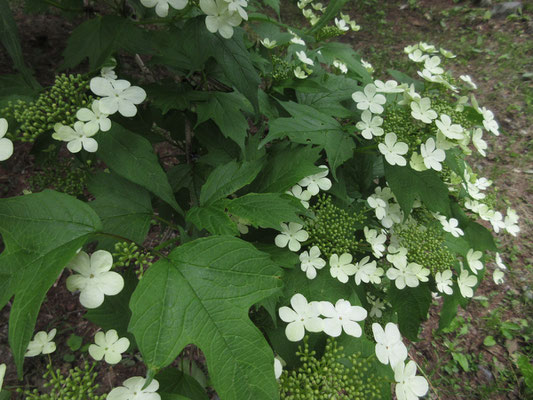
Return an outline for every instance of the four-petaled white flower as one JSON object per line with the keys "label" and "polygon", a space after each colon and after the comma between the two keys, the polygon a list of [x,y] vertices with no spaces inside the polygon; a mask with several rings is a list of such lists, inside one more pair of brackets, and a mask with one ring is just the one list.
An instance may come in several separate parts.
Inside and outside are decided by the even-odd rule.
{"label": "four-petaled white flower", "polygon": [[409,164],[412,169],[416,171],[424,171],[428,169],[425,164],[423,156],[416,152],[413,152],[410,159]]}
{"label": "four-petaled white flower", "polygon": [[487,156],[485,151],[488,147],[487,143],[482,138],[483,132],[481,128],[475,128],[472,133],[472,142],[474,146],[483,157]]}
{"label": "four-petaled white flower", "polygon": [[106,400],[161,400],[161,396],[156,392],[159,387],[159,382],[154,379],[147,387],[143,389],[147,380],[142,377],[132,377],[123,382],[123,386],[115,388],[107,395]]}
{"label": "four-petaled white flower", "polygon": [[437,171],[441,171],[442,167],[441,163],[445,160],[446,156],[445,151],[437,147],[433,138],[429,138],[425,144],[421,144],[421,154],[423,158],[425,166],[429,169],[433,169]]}
{"label": "four-petaled white flower", "polygon": [[[402,263],[396,263],[394,266],[388,269],[386,275],[390,280],[394,280],[396,287],[401,290],[405,288],[406,286],[411,287],[417,287],[419,284],[419,279],[413,271],[418,264],[414,263],[408,264]],[[411,264],[415,264],[414,266]]]}
{"label": "four-petaled white flower", "polygon": [[455,237],[459,237],[464,235],[464,233],[462,229],[458,227],[458,220],[454,218],[450,218],[448,221],[445,216],[441,216],[440,215],[439,220],[440,221],[444,231],[448,232],[454,236]]}
{"label": "four-petaled white flower", "polygon": [[141,0],[141,4],[146,7],[149,8],[155,7],[156,14],[160,17],[167,17],[169,9],[169,5],[178,10],[184,9],[188,3],[188,0]]}
{"label": "four-petaled white flower", "polygon": [[113,66],[111,67],[102,67],[100,73],[101,77],[102,77],[109,80],[113,80],[117,79],[117,76],[115,71],[114,70],[115,67]]}
{"label": "four-petaled white flower", "polygon": [[367,296],[367,300],[371,307],[369,314],[370,318],[375,317],[380,318],[383,314],[382,310],[383,311],[386,307],[384,301],[378,298],[376,299],[373,297],[369,296]]}
{"label": "four-petaled white flower", "polygon": [[427,43],[423,42],[419,42],[418,47],[421,50],[427,53],[433,53],[437,52],[436,47]]}
{"label": "four-petaled white flower", "polygon": [[56,345],[53,341],[57,331],[54,327],[50,332],[40,331],[36,333],[32,341],[29,342],[25,355],[25,357],[31,357],[36,356],[40,354],[48,354],[53,353],[56,349]]}
{"label": "four-petaled white flower", "polygon": [[385,135],[384,143],[379,143],[378,146],[379,151],[384,155],[386,160],[390,165],[394,165],[405,166],[407,162],[403,155],[407,153],[409,149],[407,144],[403,142],[397,142],[397,136],[394,132],[390,132]]}
{"label": "four-petaled white flower", "polygon": [[429,124],[433,120],[437,118],[437,113],[431,109],[431,102],[429,98],[425,97],[414,101],[410,103],[412,117],[425,123]]}
{"label": "four-petaled white flower", "polygon": [[493,279],[495,283],[495,284],[499,285],[505,282],[503,278],[504,278],[505,274],[502,270],[498,269],[497,269],[493,271]]}
{"label": "four-petaled white flower", "polygon": [[281,223],[281,233],[275,237],[275,245],[282,248],[288,246],[289,250],[296,252],[300,250],[301,246],[300,242],[304,242],[309,238],[308,232],[302,229],[303,227],[302,225],[294,222],[290,222],[289,224]]}
{"label": "four-petaled white flower", "polygon": [[420,49],[417,49],[409,53],[408,58],[417,63],[424,62],[430,57],[428,55],[423,53]]}
{"label": "four-petaled white flower", "polygon": [[507,270],[507,268],[505,264],[503,262],[500,254],[498,253],[496,253],[495,258],[495,262],[497,267],[502,270]]}
{"label": "four-petaled white flower", "polygon": [[277,45],[277,41],[275,40],[271,40],[268,38],[264,38],[264,39],[260,41],[262,45],[266,48],[271,49],[276,47]]}
{"label": "four-petaled white flower", "polygon": [[363,308],[359,306],[352,306],[348,300],[340,299],[335,303],[335,307],[332,303],[325,301],[320,302],[320,307],[321,313],[325,318],[323,320],[323,331],[331,337],[339,337],[343,330],[347,334],[354,337],[360,337],[363,331],[357,321],[363,321],[367,316],[367,311]]}
{"label": "four-petaled white flower", "polygon": [[340,257],[336,254],[332,254],[329,261],[330,265],[330,273],[332,277],[337,279],[343,283],[348,283],[348,277],[354,275],[356,271],[356,266],[352,263],[353,257],[348,253],[343,253]]}
{"label": "four-petaled white flower", "polygon": [[101,96],[99,107],[100,112],[110,115],[118,112],[125,117],[132,117],[136,115],[137,111],[136,105],[142,103],[146,98],[146,92],[141,88],[137,86],[131,86],[130,82],[122,79],[110,80],[100,77],[93,77],[90,82],[91,91],[98,96]]}
{"label": "four-petaled white flower", "polygon": [[362,59],[361,58],[361,63],[364,68],[365,68],[368,73],[372,74],[374,71],[374,69],[372,65],[368,62]]}
{"label": "four-petaled white flower", "polygon": [[461,75],[460,78],[462,80],[471,88],[473,89],[477,89],[477,85],[473,82],[471,77],[468,75]]}
{"label": "four-petaled white flower", "polygon": [[130,342],[126,337],[120,338],[119,337],[116,330],[112,329],[105,333],[103,332],[97,332],[95,336],[95,343],[90,345],[88,349],[89,354],[97,361],[104,359],[107,364],[116,364],[121,361],[123,353],[128,349]]}
{"label": "four-petaled white flower", "polygon": [[395,392],[397,400],[416,400],[426,394],[429,388],[427,380],[421,376],[416,376],[416,363],[411,359],[407,364],[399,363],[394,367],[394,375],[396,383]]}
{"label": "four-petaled white flower", "polygon": [[386,93],[403,93],[406,87],[406,85],[398,85],[397,81],[391,80],[387,80],[389,81],[384,82],[380,80],[377,80],[373,83],[376,87],[377,92]]}
{"label": "four-petaled white flower", "polygon": [[424,60],[424,69],[428,70],[431,74],[438,75],[442,74],[445,71],[440,67],[439,66],[441,61],[440,57],[436,56],[432,56]]}
{"label": "four-petaled white flower", "polygon": [[329,168],[325,165],[320,165],[319,168],[323,169],[323,171],[313,175],[307,177],[302,179],[298,184],[303,187],[306,187],[307,191],[313,196],[318,194],[319,190],[326,191],[330,189],[332,185],[331,180],[327,176],[329,173]]}
{"label": "four-petaled white flower", "polygon": [[357,129],[361,130],[362,136],[366,139],[371,140],[373,136],[381,136],[384,134],[384,130],[381,127],[383,120],[380,116],[373,116],[371,112],[366,110],[361,113],[361,120],[356,125]]}
{"label": "four-petaled white flower", "polygon": [[334,60],[333,62],[333,66],[338,69],[341,73],[346,74],[348,73],[348,69],[347,65],[339,60]]}
{"label": "four-petaled white flower", "polygon": [[228,10],[228,3],[224,0],[200,0],[200,7],[205,14],[207,14],[205,21],[206,26],[209,32],[214,33],[218,31],[223,38],[228,39],[233,36],[233,28],[239,25],[242,21],[241,16],[237,13],[233,13]]}
{"label": "four-petaled white flower", "polygon": [[13,153],[14,148],[13,143],[9,138],[3,137],[6,135],[8,128],[8,123],[6,119],[0,117],[0,161],[4,161],[11,157]]}
{"label": "four-petaled white flower", "polygon": [[295,53],[299,60],[303,63],[308,65],[313,66],[314,64],[313,60],[308,57],[307,56],[304,50]]}
{"label": "four-petaled white flower", "polygon": [[475,275],[470,275],[466,269],[462,269],[459,278],[458,276],[457,282],[461,295],[465,298],[469,298],[473,297],[473,288],[477,283],[477,279]]}
{"label": "four-petaled white flower", "polygon": [[483,124],[486,130],[492,133],[497,136],[499,135],[499,126],[497,122],[494,118],[494,114],[489,110],[484,107],[483,106],[480,110],[480,111],[483,116],[484,120],[483,119]]}
{"label": "four-petaled white flower", "polygon": [[481,262],[481,258],[483,254],[481,251],[476,251],[473,249],[469,249],[469,250],[466,257],[468,264],[473,273],[477,275],[478,271],[483,269],[483,263]]}
{"label": "four-petaled white flower", "polygon": [[285,332],[289,341],[297,342],[303,339],[306,330],[310,332],[319,332],[323,330],[323,322],[321,318],[319,318],[320,312],[320,308],[319,303],[315,302],[308,303],[305,297],[301,294],[298,293],[293,295],[290,301],[292,309],[286,306],[281,307],[278,311],[281,320],[288,323]]}
{"label": "four-petaled white flower", "polygon": [[87,108],[82,108],[77,111],[76,115],[77,119],[85,123],[83,128],[86,135],[90,136],[99,131],[105,132],[110,130],[111,126],[111,120],[109,119],[107,114],[101,112],[99,106],[100,102],[98,100],[94,100],[91,106],[91,110]]}
{"label": "four-petaled white flower", "polygon": [[301,186],[297,184],[298,185],[295,185],[288,191],[286,193],[295,197],[301,201],[301,203],[306,209],[309,208],[309,201],[312,195],[311,194],[308,190],[303,190]]}
{"label": "four-petaled white flower", "polygon": [[78,153],[82,148],[88,152],[96,152],[98,148],[98,142],[92,137],[97,131],[86,131],[85,127],[85,123],[81,121],[74,122],[74,128],[57,123],[54,127],[55,132],[51,135],[54,139],[67,142],[67,149],[72,153]]}
{"label": "four-petaled white flower", "polygon": [[399,363],[403,363],[408,354],[407,349],[402,340],[402,337],[396,324],[389,322],[386,325],[384,330],[379,323],[373,323],[372,326],[373,335],[376,342],[375,350],[376,356],[381,363],[386,364],[390,364],[392,368]]}
{"label": "four-petaled white flower", "polygon": [[460,124],[452,124],[451,118],[445,114],[440,115],[440,120],[436,120],[435,123],[441,133],[445,136],[450,139],[454,139],[461,140],[464,138],[463,129]]}
{"label": "four-petaled white flower", "polygon": [[369,229],[368,227],[364,227],[364,233],[366,241],[371,245],[373,254],[377,258],[381,258],[385,249],[384,244],[387,238],[384,233],[378,234],[378,231],[374,229]]}
{"label": "four-petaled white flower", "polygon": [[377,196],[373,195],[372,195],[368,197],[367,201],[370,207],[374,209],[375,211],[376,219],[377,217],[380,221],[381,220],[386,216],[387,212],[387,203],[381,198]]}
{"label": "four-petaled white flower", "polygon": [[343,19],[341,19],[335,18],[334,22],[335,22],[336,27],[340,30],[344,32],[349,30],[350,29],[348,25],[347,27],[346,21]]}
{"label": "four-petaled white flower", "polygon": [[308,77],[307,73],[298,66],[298,67],[295,68],[293,72],[294,72],[295,77],[299,79],[305,79]]}
{"label": "four-petaled white flower", "polygon": [[446,270],[442,272],[437,272],[435,276],[435,281],[437,286],[437,290],[450,296],[453,292],[452,285],[453,284],[451,279],[453,274],[451,270]]}
{"label": "four-petaled white flower", "polygon": [[443,48],[440,48],[440,53],[446,58],[454,58],[457,56],[451,52]]}
{"label": "four-petaled white flower", "polygon": [[79,252],[67,266],[78,273],[68,277],[66,283],[67,289],[72,292],[80,290],[80,303],[87,308],[97,308],[103,303],[105,295],[110,296],[118,294],[124,288],[124,281],[121,275],[110,270],[113,264],[112,254],[104,250],[98,250],[90,256],[83,251]]}
{"label": "four-petaled white flower", "polygon": [[299,257],[301,264],[301,270],[306,273],[307,279],[314,279],[317,274],[316,270],[321,269],[326,265],[326,261],[320,258],[321,253],[319,248],[316,245],[310,248],[309,252],[305,251],[300,254]]}
{"label": "four-petaled white flower", "polygon": [[383,106],[386,102],[385,96],[377,93],[376,85],[372,84],[367,84],[364,89],[364,91],[358,91],[353,93],[352,96],[353,101],[357,103],[357,108],[360,110],[368,110],[375,114],[381,114],[384,110]]}
{"label": "four-petaled white flower", "polygon": [[0,364],[0,392],[1,392],[3,384],[4,378],[6,371],[7,367],[5,363],[1,363],[3,364]]}
{"label": "four-petaled white flower", "polygon": [[370,258],[369,256],[366,256],[357,263],[356,264],[357,269],[354,278],[357,285],[361,285],[361,282],[377,284],[381,283],[381,276],[383,276],[384,272],[382,268],[378,268],[375,259],[369,262]]}
{"label": "four-petaled white flower", "polygon": [[237,12],[244,20],[248,20],[248,16],[246,11],[243,7],[247,7],[248,4],[246,0],[225,0],[228,4],[228,10],[233,13]]}
{"label": "four-petaled white flower", "polygon": [[519,218],[515,211],[508,207],[507,211],[507,215],[504,220],[504,227],[508,233],[514,236],[518,236],[517,235],[520,231],[520,226],[519,228],[518,222]]}

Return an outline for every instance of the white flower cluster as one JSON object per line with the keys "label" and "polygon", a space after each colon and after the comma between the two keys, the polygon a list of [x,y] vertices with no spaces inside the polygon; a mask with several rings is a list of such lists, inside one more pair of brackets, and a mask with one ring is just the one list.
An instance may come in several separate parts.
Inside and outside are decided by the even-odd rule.
{"label": "white flower cluster", "polygon": [[247,21],[248,17],[245,7],[249,4],[246,0],[200,0],[199,4],[201,9],[207,16],[205,22],[207,28],[209,32],[214,33],[219,32],[222,37],[229,40],[234,34],[234,27],[238,27],[243,19]]}
{"label": "white flower cluster", "polygon": [[100,96],[100,100],[94,100],[90,108],[82,108],[75,113],[78,120],[73,127],[63,125],[59,123],[54,126],[54,132],[52,136],[54,139],[67,142],[67,147],[70,152],[75,153],[79,152],[82,148],[86,151],[95,153],[98,149],[98,142],[92,137],[100,131],[105,132],[111,130],[111,121],[108,117],[118,111],[122,115],[126,117],[132,117],[136,115],[137,111],[136,105],[142,103],[146,97],[146,93],[141,87],[133,86],[126,80],[118,79],[112,68],[106,67],[101,69],[101,76],[92,78],[90,82],[91,91],[98,96]]}
{"label": "white flower cluster", "polygon": [[394,195],[389,187],[380,188],[379,186],[375,188],[375,193],[368,197],[367,200],[368,205],[375,211],[376,218],[380,221],[384,228],[390,228],[395,224],[399,224],[403,219],[403,213]]}
{"label": "white flower cluster", "polygon": [[340,336],[343,331],[347,334],[354,337],[361,337],[362,330],[358,322],[363,321],[367,316],[367,311],[363,308],[359,306],[352,306],[349,301],[340,298],[335,304],[325,301],[316,302],[318,301],[309,302],[302,294],[298,293],[293,295],[290,301],[292,308],[285,306],[281,307],[278,311],[281,320],[288,323],[285,332],[288,340],[295,342],[303,339],[306,331],[311,332],[323,332],[330,336],[335,337]]}
{"label": "white flower cluster", "polygon": [[5,137],[8,129],[8,123],[6,119],[0,117],[0,161],[4,161],[11,157],[13,153],[14,149],[13,142],[9,139]]}
{"label": "white flower cluster", "polygon": [[397,248],[392,245],[389,245],[386,259],[394,266],[387,270],[386,275],[390,280],[395,282],[395,286],[400,290],[406,287],[417,287],[420,282],[427,282],[430,273],[429,269],[425,268],[421,265],[414,262],[409,263],[407,257],[407,249],[403,247]]}
{"label": "white flower cluster", "polygon": [[170,6],[178,10],[184,9],[188,5],[188,0],[140,0],[142,5],[148,8],[152,8],[155,7],[156,14],[160,17],[165,17],[168,15],[169,7]]}

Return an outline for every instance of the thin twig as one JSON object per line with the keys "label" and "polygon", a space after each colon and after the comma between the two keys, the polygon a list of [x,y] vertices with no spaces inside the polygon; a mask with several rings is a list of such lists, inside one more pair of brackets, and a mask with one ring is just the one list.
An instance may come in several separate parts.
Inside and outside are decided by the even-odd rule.
{"label": "thin twig", "polygon": [[135,54],[135,58],[134,56],[135,61],[141,70],[142,72],[146,77],[148,82],[152,83],[156,82],[154,76],[150,70],[144,63],[139,54]]}

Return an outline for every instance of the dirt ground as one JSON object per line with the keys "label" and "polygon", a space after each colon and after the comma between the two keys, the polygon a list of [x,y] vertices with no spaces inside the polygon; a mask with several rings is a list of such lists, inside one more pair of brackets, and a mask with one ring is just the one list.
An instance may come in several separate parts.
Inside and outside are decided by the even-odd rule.
{"label": "dirt ground", "polygon": [[[502,258],[509,268],[503,285],[497,286],[488,275],[474,299],[453,324],[449,332],[437,333],[439,298],[431,310],[431,317],[425,326],[421,341],[410,346],[410,355],[418,364],[431,383],[429,398],[446,400],[459,399],[526,399],[524,381],[516,364],[517,353],[524,354],[532,360],[533,314],[532,223],[533,219],[532,160],[531,147],[533,135],[533,12],[527,1],[522,15],[486,17],[491,7],[466,1],[441,0],[401,1],[358,0],[349,2],[350,14],[362,27],[361,31],[347,34],[342,40],[353,45],[367,61],[374,65],[377,78],[388,78],[388,68],[415,73],[402,49],[421,40],[441,46],[457,54],[456,73],[471,75],[479,87],[477,95],[481,103],[494,111],[502,129],[502,136],[489,138],[490,152],[486,158],[473,157],[472,164],[493,181],[498,190],[495,200],[502,210],[511,204],[520,216],[521,234],[516,238],[501,235],[498,240],[502,248]],[[65,45],[65,39],[77,23],[54,16],[28,16],[18,11],[16,16],[24,54],[42,85],[50,85],[61,62],[61,53]],[[57,348],[69,349],[65,340],[73,333],[91,342],[96,327],[82,318],[84,311],[75,297],[65,290],[64,275],[50,291],[41,310],[36,330],[47,330],[59,323],[64,329],[58,333]],[[0,197],[19,195],[28,186],[28,179],[34,172],[28,145],[18,146],[14,158],[0,168]],[[145,374],[142,364],[131,358],[124,364],[99,370],[102,393],[107,392],[128,376]],[[45,358],[26,359],[25,382],[38,385],[46,362]],[[7,324],[3,322],[0,326],[0,361],[13,364],[7,341]],[[13,72],[10,60],[0,48],[0,74]],[[67,351],[52,354],[52,361],[66,371],[72,364],[64,361]],[[5,385],[18,385],[16,378],[11,371],[6,377]],[[0,314],[0,321],[8,321],[8,306]],[[487,336],[494,337],[495,345],[483,344]]]}

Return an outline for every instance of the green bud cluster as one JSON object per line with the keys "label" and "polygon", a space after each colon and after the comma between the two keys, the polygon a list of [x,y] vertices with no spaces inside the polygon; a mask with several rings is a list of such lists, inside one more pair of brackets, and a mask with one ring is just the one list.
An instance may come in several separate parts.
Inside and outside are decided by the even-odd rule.
{"label": "green bud cluster", "polygon": [[283,372],[279,380],[280,392],[280,399],[285,400],[328,400],[332,399],[359,400],[366,400],[381,399],[382,395],[379,383],[379,378],[370,372],[372,367],[370,361],[357,352],[347,357],[343,352],[343,348],[337,344],[333,338],[328,338],[323,356],[317,360],[315,351],[310,351],[307,338],[305,336],[303,346],[299,346],[299,351],[296,353],[301,362],[301,366],[296,370]]}
{"label": "green bud cluster", "polygon": [[95,383],[98,373],[93,371],[95,363],[90,364],[85,362],[82,368],[77,367],[70,369],[66,375],[62,374],[60,368],[54,371],[50,362],[47,366],[47,370],[42,377],[46,380],[43,386],[48,389],[48,393],[40,393],[38,389],[29,390],[20,388],[16,391],[22,395],[25,400],[105,400],[106,394],[99,395],[94,392],[100,387]]}
{"label": "green bud cluster", "polygon": [[427,139],[428,135],[426,124],[416,120],[411,115],[410,107],[399,107],[395,108],[388,108],[383,118],[383,127],[385,135],[376,138],[376,141],[383,142],[386,134],[393,131],[397,136],[398,140],[407,144],[410,150],[414,151]]}
{"label": "green bud cluster", "polygon": [[33,142],[40,134],[52,131],[55,124],[60,123],[66,125],[72,125],[76,120],[76,113],[80,108],[89,106],[92,101],[92,96],[87,95],[89,88],[89,81],[78,74],[76,75],[68,75],[63,74],[56,76],[54,85],[40,95],[36,101],[28,103],[20,100],[14,103],[10,102],[6,108],[0,110],[0,115],[7,118],[11,117],[16,120],[19,126],[15,134],[22,142]]}
{"label": "green bud cluster", "polygon": [[84,165],[78,166],[73,159],[60,159],[60,160],[47,162],[43,170],[38,172],[29,178],[29,185],[32,192],[37,192],[46,189],[53,189],[77,197],[83,196],[86,188],[87,181],[94,169],[90,160]]}
{"label": "green bud cluster", "polygon": [[332,38],[344,35],[346,33],[340,29],[336,26],[325,26],[319,30],[316,34],[316,41],[318,42],[326,40]]}
{"label": "green bud cluster", "polygon": [[142,278],[145,269],[152,265],[153,258],[145,249],[139,249],[138,245],[132,242],[119,242],[115,244],[115,254],[113,252],[114,266],[121,267],[127,267],[133,264],[137,268],[136,272],[139,278]]}
{"label": "green bud cluster", "polygon": [[282,81],[287,79],[291,76],[292,72],[292,68],[291,64],[287,61],[275,55],[272,58],[272,65],[273,69],[271,74],[273,81]]}
{"label": "green bud cluster", "polygon": [[318,246],[322,254],[328,258],[333,254],[339,254],[348,253],[353,254],[357,252],[361,245],[364,245],[365,240],[356,238],[356,232],[363,229],[366,218],[362,212],[349,212],[333,204],[332,197],[322,193],[315,204],[310,207],[314,214],[314,218],[309,218],[306,222],[306,229],[309,234],[309,239],[312,244]]}
{"label": "green bud cluster", "polygon": [[437,273],[451,268],[455,260],[453,255],[444,244],[444,239],[441,228],[427,222],[419,223],[413,220],[400,226],[396,231],[396,233],[400,239],[400,245],[408,249],[407,257],[409,262],[413,262],[421,265],[431,271],[434,276]]}

